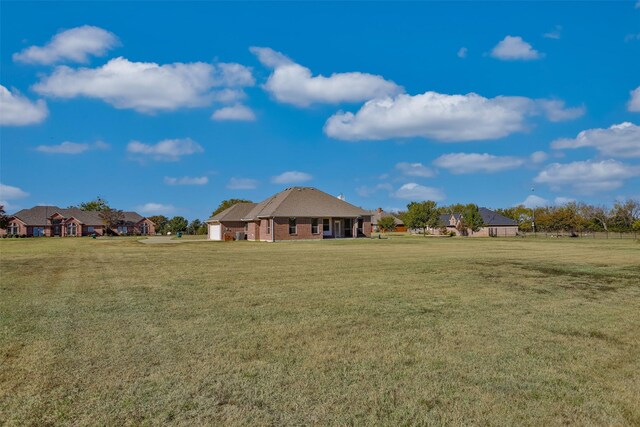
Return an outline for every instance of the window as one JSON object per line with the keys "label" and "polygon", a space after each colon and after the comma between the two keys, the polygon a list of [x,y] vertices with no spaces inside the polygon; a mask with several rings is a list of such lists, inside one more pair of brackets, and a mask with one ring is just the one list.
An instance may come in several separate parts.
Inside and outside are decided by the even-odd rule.
{"label": "window", "polygon": [[19,228],[18,224],[14,223],[11,223],[7,229],[7,233],[10,235],[17,235],[19,232]]}
{"label": "window", "polygon": [[323,221],[323,232],[327,233],[330,232],[330,219],[328,218],[324,218]]}
{"label": "window", "polygon": [[90,233],[94,233],[95,229],[94,230],[94,226],[88,226],[87,228],[87,232]]}
{"label": "window", "polygon": [[45,235],[44,232],[44,227],[33,227],[33,236],[36,237],[41,237]]}
{"label": "window", "polygon": [[128,227],[126,226],[118,226],[117,229],[118,234],[127,234],[128,230]]}
{"label": "window", "polygon": [[73,222],[67,224],[67,235],[70,236],[76,236],[77,232],[77,224]]}
{"label": "window", "polygon": [[266,233],[267,235],[271,235],[271,220],[267,219],[266,222],[267,220],[266,229],[267,229]]}
{"label": "window", "polygon": [[318,220],[317,218],[313,218],[312,220],[312,224],[311,226],[312,230],[312,234],[318,234]]}
{"label": "window", "polygon": [[149,232],[149,227],[147,223],[145,222],[141,224],[140,229],[140,233],[143,235],[147,235]]}
{"label": "window", "polygon": [[289,221],[289,234],[292,235],[298,234],[297,233],[297,226],[296,219],[294,218],[290,218]]}

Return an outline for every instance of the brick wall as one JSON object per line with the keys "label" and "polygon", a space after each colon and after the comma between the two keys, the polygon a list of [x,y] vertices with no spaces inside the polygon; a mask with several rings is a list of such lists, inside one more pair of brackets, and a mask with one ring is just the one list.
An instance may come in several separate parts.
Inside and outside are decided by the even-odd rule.
{"label": "brick wall", "polygon": [[[236,232],[245,232],[245,222],[237,221],[229,221],[225,222],[221,222],[222,230],[223,240],[227,240],[230,238],[234,240],[236,236]],[[250,229],[250,223],[248,227]]]}

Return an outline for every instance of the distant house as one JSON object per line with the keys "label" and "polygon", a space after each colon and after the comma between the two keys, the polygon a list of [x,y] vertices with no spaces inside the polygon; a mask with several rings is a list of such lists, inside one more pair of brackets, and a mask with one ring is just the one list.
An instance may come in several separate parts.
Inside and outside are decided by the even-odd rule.
{"label": "distant house", "polygon": [[[9,224],[6,230],[0,229],[0,235],[15,235],[31,237],[60,237],[83,236],[95,234],[104,235],[106,230],[98,211],[85,211],[75,208],[62,209],[56,206],[36,206],[30,209],[23,209],[9,216]],[[138,234],[142,235],[155,234],[155,224],[149,219],[134,212],[123,212],[124,218],[114,229],[108,230],[112,234],[124,235],[133,234]]]}
{"label": "distant house", "polygon": [[278,193],[259,203],[239,203],[208,219],[209,240],[223,240],[236,237],[236,233],[243,233],[246,240],[271,242],[287,240],[369,237],[371,228],[371,213],[312,187],[292,187]]}
{"label": "distant house", "polygon": [[391,217],[394,219],[395,227],[394,231],[399,232],[406,232],[407,228],[402,220],[395,216],[385,211],[381,208],[377,208],[376,210],[370,211],[371,215],[371,226],[372,232],[377,232],[381,231],[378,226],[378,221],[383,217]]}
{"label": "distant house", "polygon": [[484,225],[479,231],[475,232],[461,227],[462,215],[458,213],[440,215],[439,227],[429,230],[433,234],[442,234],[442,231],[453,232],[458,235],[462,235],[482,237],[509,237],[516,236],[518,232],[518,225],[517,221],[513,220],[487,208],[479,208],[479,212],[483,220]]}

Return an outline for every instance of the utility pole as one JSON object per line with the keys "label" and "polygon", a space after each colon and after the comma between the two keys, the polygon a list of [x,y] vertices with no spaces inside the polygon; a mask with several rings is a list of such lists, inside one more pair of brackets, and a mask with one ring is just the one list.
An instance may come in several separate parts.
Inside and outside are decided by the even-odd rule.
{"label": "utility pole", "polygon": [[[534,237],[536,237],[536,233],[535,214],[535,202],[534,200],[532,207],[532,227],[534,235]],[[533,186],[531,189],[532,195],[535,190],[535,189]]]}

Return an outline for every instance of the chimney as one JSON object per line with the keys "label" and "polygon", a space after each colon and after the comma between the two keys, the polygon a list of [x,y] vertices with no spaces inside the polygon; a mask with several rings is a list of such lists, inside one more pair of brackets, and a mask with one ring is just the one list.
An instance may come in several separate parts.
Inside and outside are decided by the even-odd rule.
{"label": "chimney", "polygon": [[382,211],[382,208],[378,207],[380,208],[377,208],[377,213],[380,213],[378,214],[382,213],[383,209]]}

